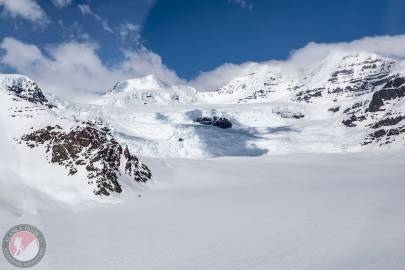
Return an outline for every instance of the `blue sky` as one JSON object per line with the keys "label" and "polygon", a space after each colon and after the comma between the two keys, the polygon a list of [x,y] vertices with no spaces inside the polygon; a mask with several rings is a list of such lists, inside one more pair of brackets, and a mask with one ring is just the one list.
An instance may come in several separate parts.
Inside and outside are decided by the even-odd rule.
{"label": "blue sky", "polygon": [[[341,0],[337,1],[311,0],[180,0],[0,0],[0,69],[4,72],[21,72],[39,78],[43,75],[34,68],[52,66],[54,73],[58,69],[67,72],[74,72],[73,66],[78,66],[93,76],[115,72],[114,80],[141,75],[151,71],[170,81],[179,80],[191,80],[226,63],[240,64],[250,60],[258,62],[274,59],[287,59],[292,51],[303,47],[310,42],[331,43],[354,40],[367,36],[399,35],[405,33],[405,1],[399,0]],[[73,63],[70,58],[80,57]]]}
{"label": "blue sky", "polygon": [[270,59],[285,59],[291,50],[302,47],[311,41],[320,42],[328,42],[349,41],[365,36],[402,34],[405,30],[405,1],[357,0],[305,0],[280,0],[276,1],[266,0],[251,0],[252,9],[241,8],[236,5],[230,5],[227,0],[201,1],[179,0],[181,1],[161,1],[151,11],[144,25],[142,35],[148,47],[163,57],[168,66],[173,68],[181,75],[188,77],[194,76],[200,70],[208,70],[225,62],[240,63],[246,61],[262,61]]}

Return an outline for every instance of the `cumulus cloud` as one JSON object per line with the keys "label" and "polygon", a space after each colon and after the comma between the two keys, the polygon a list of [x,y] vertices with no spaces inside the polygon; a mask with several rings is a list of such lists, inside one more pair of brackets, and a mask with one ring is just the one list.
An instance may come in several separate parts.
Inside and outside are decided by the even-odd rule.
{"label": "cumulus cloud", "polygon": [[71,0],[51,0],[51,1],[55,7],[56,6],[58,8],[62,8],[67,6],[73,1]]}
{"label": "cumulus cloud", "polygon": [[42,51],[34,45],[24,43],[16,39],[8,37],[4,39],[0,46],[4,51],[3,55],[0,59],[1,64],[13,68],[19,73],[27,75],[37,81],[47,91],[64,97],[72,99],[79,97],[84,94],[96,94],[103,93],[116,82],[121,80],[153,74],[158,78],[169,83],[179,83],[180,81],[175,72],[168,69],[162,62],[161,57],[142,47],[139,51],[129,51],[125,52],[125,57],[122,62],[110,67],[103,64],[97,53],[97,44],[86,42],[69,42],[47,47],[46,51]]}
{"label": "cumulus cloud", "polygon": [[289,58],[283,61],[270,60],[262,62],[250,62],[239,64],[224,64],[211,71],[203,72],[190,82],[193,86],[202,91],[212,91],[217,89],[233,79],[242,75],[246,75],[259,69],[272,67],[276,69],[281,69],[286,72],[295,72],[317,63],[335,51],[340,50],[355,52],[363,51],[377,54],[384,57],[400,59],[405,59],[405,35],[399,35],[395,36],[387,36],[367,37],[349,42],[331,43],[320,43],[310,42],[305,47],[291,51]]}
{"label": "cumulus cloud", "polygon": [[83,15],[88,15],[92,17],[101,23],[102,27],[105,31],[110,33],[114,33],[113,29],[109,26],[108,20],[102,17],[98,14],[92,11],[92,10],[89,5],[84,4],[80,4],[78,5],[79,9]]}
{"label": "cumulus cloud", "polygon": [[246,9],[252,10],[253,8],[253,4],[251,3],[247,0],[228,0],[229,3],[234,3],[238,5],[243,8],[248,8]]}
{"label": "cumulus cloud", "polygon": [[38,4],[38,3],[33,0],[0,0],[0,5],[3,9],[2,15],[4,16],[15,17],[13,18],[19,17],[31,21],[35,23],[43,24],[48,22],[47,16],[42,8]]}

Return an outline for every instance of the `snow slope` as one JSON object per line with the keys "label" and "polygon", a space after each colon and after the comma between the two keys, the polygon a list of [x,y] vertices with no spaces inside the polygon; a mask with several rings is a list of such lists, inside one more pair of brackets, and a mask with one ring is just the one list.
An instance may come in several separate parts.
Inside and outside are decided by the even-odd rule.
{"label": "snow slope", "polygon": [[[127,198],[125,203],[95,208],[78,212],[51,213],[14,217],[1,212],[0,226],[2,232],[17,223],[30,223],[41,229],[47,240],[47,253],[41,263],[33,269],[87,270],[112,269],[116,270],[149,269],[179,270],[186,269],[206,270],[263,269],[297,270],[330,269],[361,270],[402,269],[405,264],[405,210],[403,206],[405,195],[405,185],[403,178],[405,171],[403,154],[365,154],[292,154],[277,156],[218,158],[205,160],[187,159],[147,160],[159,180],[152,184],[138,196]],[[13,269],[1,256],[0,269]]]}

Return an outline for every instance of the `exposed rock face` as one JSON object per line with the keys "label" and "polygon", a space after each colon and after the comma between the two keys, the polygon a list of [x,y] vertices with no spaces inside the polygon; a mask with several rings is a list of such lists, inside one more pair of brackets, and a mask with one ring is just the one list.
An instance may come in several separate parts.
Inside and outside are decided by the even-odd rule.
{"label": "exposed rock face", "polygon": [[146,182],[150,179],[151,179],[152,175],[148,167],[140,162],[136,156],[131,155],[127,146],[126,147],[124,151],[124,156],[126,160],[125,165],[125,173],[128,175],[133,176],[135,181],[140,182]]}
{"label": "exposed rock face", "polygon": [[384,106],[385,102],[386,101],[405,97],[405,78],[401,77],[398,77],[390,81],[380,90],[374,93],[371,101],[369,105],[368,110],[370,112],[375,112],[380,111],[382,106]]}
{"label": "exposed rock face", "polygon": [[287,106],[286,108],[277,108],[272,110],[273,113],[278,115],[282,118],[291,119],[300,119],[305,117],[304,113],[291,109],[290,110]]}
{"label": "exposed rock face", "polygon": [[70,175],[74,175],[81,169],[85,169],[89,184],[94,186],[94,193],[97,195],[109,195],[114,192],[121,193],[122,191],[119,179],[122,173],[132,177],[136,182],[146,182],[153,176],[147,166],[143,164],[134,156],[130,154],[127,147],[124,152],[122,147],[113,137],[108,128],[101,128],[92,123],[86,122],[66,132],[59,126],[50,126],[25,135],[20,139],[32,148],[41,145],[46,145],[47,158],[50,162],[58,164],[67,168]]}
{"label": "exposed rock face", "polygon": [[212,118],[208,117],[199,117],[194,119],[194,122],[197,122],[201,124],[207,125],[211,125],[223,129],[232,128],[232,124],[227,118],[223,117],[221,117],[213,116]]}
{"label": "exposed rock face", "polygon": [[354,114],[353,113],[350,117],[342,121],[343,124],[348,127],[355,127],[358,126],[354,123],[359,122],[366,120],[366,117],[364,115],[360,116],[359,117]]}
{"label": "exposed rock face", "polygon": [[336,106],[336,107],[329,108],[328,111],[335,113],[339,111],[340,110],[340,106]]}
{"label": "exposed rock face", "polygon": [[305,101],[309,103],[310,102],[312,98],[317,97],[322,97],[322,91],[326,88],[317,88],[315,89],[314,89],[303,91],[298,92],[296,96],[297,97],[297,101]]}
{"label": "exposed rock face", "polygon": [[355,127],[364,122],[363,126],[367,126],[370,130],[363,143],[361,144],[366,145],[376,141],[380,146],[395,141],[400,134],[405,134],[405,112],[403,108],[400,104],[405,101],[405,78],[395,75],[385,83],[385,85],[379,90],[374,92],[370,101],[359,102],[354,104],[351,108],[346,109],[344,112],[348,117],[341,122],[348,127]]}
{"label": "exposed rock face", "polygon": [[382,118],[377,122],[371,125],[371,131],[365,139],[363,145],[366,145],[375,142],[379,143],[380,147],[382,145],[391,143],[397,139],[398,139],[400,134],[405,134],[405,121],[403,121],[405,118],[405,113],[401,114],[397,113],[395,114],[391,112]]}

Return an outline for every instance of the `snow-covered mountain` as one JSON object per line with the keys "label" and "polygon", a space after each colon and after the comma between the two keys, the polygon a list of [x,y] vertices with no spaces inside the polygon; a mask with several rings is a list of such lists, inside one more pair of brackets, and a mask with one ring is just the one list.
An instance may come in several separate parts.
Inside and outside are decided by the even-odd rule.
{"label": "snow-covered mountain", "polygon": [[[0,142],[2,156],[0,164],[0,207],[7,205],[12,208],[37,211],[55,207],[54,201],[69,204],[82,204],[101,200],[94,195],[108,195],[122,193],[122,187],[137,182],[145,182],[151,179],[151,173],[147,166],[140,162],[137,157],[130,152],[126,146],[117,142],[107,127],[100,121],[80,121],[76,119],[64,116],[64,111],[51,104],[36,83],[27,77],[19,75],[0,75],[0,116],[1,138]],[[25,198],[35,198],[36,202],[31,205]]]}
{"label": "snow-covered mountain", "polygon": [[315,98],[341,99],[366,94],[371,92],[386,82],[387,78],[397,72],[395,60],[382,57],[372,53],[337,50],[331,53],[324,59],[318,63],[295,72],[290,72],[281,66],[268,64],[258,67],[258,71],[254,72],[233,80],[221,88],[217,91],[203,95],[208,101],[215,102],[239,103],[254,102],[264,102],[273,101],[277,99],[284,99],[288,96],[292,100],[311,102]]}
{"label": "snow-covered mountain", "polygon": [[113,88],[107,91],[106,95],[97,102],[102,105],[131,106],[142,105],[163,105],[186,104],[197,101],[197,91],[191,87],[183,85],[170,85],[158,79],[153,75],[149,75],[144,77],[122,81],[115,84]]}
{"label": "snow-covered mountain", "polygon": [[[187,85],[170,85],[151,75],[119,82],[93,103],[72,103],[53,96],[46,96],[34,81],[22,75],[0,75],[0,109],[1,143],[3,155],[0,164],[0,190],[6,190],[16,184],[6,179],[12,175],[25,186],[20,196],[30,192],[40,192],[44,207],[49,207],[48,199],[71,203],[96,200],[101,196],[114,195],[139,188],[141,183],[149,181],[154,173],[137,158],[203,158],[229,156],[252,156],[310,152],[315,153],[329,153],[402,150],[405,143],[405,78],[398,60],[385,58],[371,53],[339,50],[332,53],[320,62],[301,70],[290,72],[279,65],[265,64],[258,66],[257,71],[234,79],[214,92],[200,92]],[[0,191],[0,200],[10,205],[10,197]],[[19,209],[30,207],[18,205],[18,195],[12,204]]]}
{"label": "snow-covered mountain", "polygon": [[[109,104],[110,110],[104,114],[112,125],[122,119],[127,119],[122,125],[124,134],[131,133],[137,138],[129,143],[142,155],[157,157],[167,156],[174,157],[202,157],[261,154],[266,152],[274,154],[286,152],[323,152],[360,151],[379,148],[382,144],[395,143],[390,148],[402,147],[404,143],[404,125],[402,121],[404,113],[402,87],[403,69],[400,61],[383,57],[373,53],[335,50],[321,61],[305,68],[293,72],[277,64],[259,64],[256,71],[234,79],[216,91],[210,92],[199,92],[188,86],[175,86],[166,84],[151,76],[117,83],[115,87],[94,104],[101,105]],[[233,125],[232,129],[223,130],[197,124],[213,122],[214,118],[226,119]],[[169,105],[161,107],[145,106],[150,104]],[[147,132],[140,122],[148,123]],[[143,120],[133,117],[142,115]],[[144,131],[135,131],[138,126]],[[145,136],[146,132],[152,136]]]}
{"label": "snow-covered mountain", "polygon": [[404,122],[402,122],[404,115],[404,102],[403,85],[404,75],[401,63],[395,60],[382,57],[372,53],[343,51],[334,51],[318,64],[308,68],[297,74],[285,74],[270,66],[259,72],[250,74],[234,80],[217,91],[203,95],[206,100],[214,102],[219,101],[233,103],[270,103],[279,102],[287,104],[295,100],[298,104],[307,103],[307,119],[341,119],[340,123],[347,127],[352,127],[354,131],[361,129],[369,135],[360,143],[364,145],[376,142],[380,145],[390,143],[397,140],[400,145],[404,145]]}

